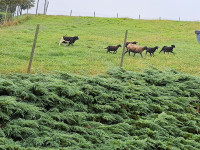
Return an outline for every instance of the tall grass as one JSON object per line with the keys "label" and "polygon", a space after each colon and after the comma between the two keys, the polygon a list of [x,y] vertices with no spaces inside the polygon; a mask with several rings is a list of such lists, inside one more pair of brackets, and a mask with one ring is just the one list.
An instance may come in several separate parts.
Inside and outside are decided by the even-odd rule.
{"label": "tall grass", "polygon": [[[152,47],[157,45],[160,49],[155,53],[155,57],[147,56],[141,59],[140,55],[132,56],[125,55],[124,64],[124,68],[128,70],[139,70],[142,68],[156,67],[162,70],[166,68],[172,68],[182,72],[193,74],[199,76],[200,74],[199,60],[200,56],[200,47],[197,42],[195,37],[194,30],[198,29],[200,24],[199,22],[189,22],[160,20],[136,20],[125,18],[106,18],[78,17],[56,16],[46,16],[41,15],[37,16],[33,16],[24,22],[18,23],[18,26],[4,27],[0,27],[0,73],[25,73],[27,69],[36,26],[39,22],[41,26],[39,33],[38,41],[33,62],[32,73],[39,72],[48,73],[46,72],[61,71],[85,75],[93,75],[106,72],[110,68],[114,68],[119,67],[122,49],[119,49],[117,54],[107,54],[104,48],[111,45],[123,44],[125,30],[128,30],[128,41],[138,41],[140,45],[148,46]],[[75,36],[79,36],[80,39],[72,46],[66,47],[57,45],[62,35]],[[165,54],[158,54],[159,50],[165,45],[169,46],[172,44],[176,45],[175,51],[176,56]]]}

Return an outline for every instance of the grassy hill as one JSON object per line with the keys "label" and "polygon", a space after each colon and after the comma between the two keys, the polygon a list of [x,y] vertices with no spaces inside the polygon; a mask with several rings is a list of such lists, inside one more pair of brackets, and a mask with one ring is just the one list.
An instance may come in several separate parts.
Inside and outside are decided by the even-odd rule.
{"label": "grassy hill", "polygon": [[200,82],[200,78],[180,73],[173,70],[164,72],[154,69],[146,70],[142,73],[138,73],[119,69],[117,70],[111,70],[106,74],[92,77],[80,76],[76,76],[64,73],[50,74],[37,74],[29,75],[23,74],[0,75],[0,149],[17,150],[57,149],[68,150],[90,149],[113,150],[127,150],[131,149],[138,150],[200,150],[200,118],[199,114]]}
{"label": "grassy hill", "polygon": [[[200,47],[196,41],[194,30],[199,28],[200,22],[186,22],[153,20],[135,20],[124,18],[102,18],[82,17],[48,16],[39,15],[19,18],[18,25],[6,27],[0,27],[0,139],[0,149],[26,150],[49,149],[76,150],[80,149],[123,150],[135,149],[140,150],[200,150],[200,115],[200,87],[199,68]],[[138,54],[134,57],[125,55],[124,69],[114,69],[119,67],[122,49],[115,55],[106,53],[105,46],[123,44],[125,30],[129,30],[128,41],[138,41],[139,45],[160,46],[154,57],[147,56],[142,59]],[[35,30],[37,23],[41,24],[32,70],[32,75],[24,74],[27,68]],[[66,33],[69,37],[78,35],[80,39],[71,47],[58,46],[59,39]],[[176,44],[175,56],[171,55],[157,54],[162,46]]]}
{"label": "grassy hill", "polygon": [[[109,69],[119,67],[122,49],[121,47],[116,55],[106,53],[105,47],[109,45],[123,44],[125,30],[128,30],[128,41],[139,41],[138,45],[149,46],[159,46],[160,48],[156,53],[154,58],[147,56],[142,59],[139,54],[134,58],[131,56],[125,55],[124,68],[128,70],[140,70],[140,68],[148,68],[152,66],[160,69],[171,68],[184,72],[196,75],[199,75],[200,71],[199,63],[200,53],[200,47],[197,42],[195,37],[194,30],[199,29],[200,23],[198,22],[186,22],[159,20],[136,20],[124,18],[103,18],[81,17],[53,16],[45,16],[41,15],[37,16],[31,16],[24,21],[15,26],[7,27],[0,27],[0,73],[25,73],[27,69],[30,53],[32,46],[35,29],[38,22],[41,26],[33,64],[32,73],[39,72],[48,73],[46,72],[61,71],[84,75],[95,75],[100,73],[104,73]],[[58,43],[62,35],[75,36],[79,36],[80,39],[73,46],[65,47],[63,46],[59,47]],[[171,55],[158,54],[159,50],[165,45],[169,46],[174,43],[176,46],[175,50],[176,56]]]}

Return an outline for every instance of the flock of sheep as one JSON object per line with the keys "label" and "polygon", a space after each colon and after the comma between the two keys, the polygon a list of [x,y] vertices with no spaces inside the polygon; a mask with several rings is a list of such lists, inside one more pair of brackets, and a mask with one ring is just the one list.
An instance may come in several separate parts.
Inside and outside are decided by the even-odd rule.
{"label": "flock of sheep", "polygon": [[[143,57],[142,54],[143,51],[146,50],[146,56],[148,52],[151,55],[149,56],[154,56],[154,52],[158,49],[158,46],[153,47],[141,46],[137,45],[138,42],[134,41],[135,42],[126,42],[126,45],[125,46],[127,50],[125,53],[125,55],[128,51],[129,55],[129,57],[131,52],[134,53],[134,57],[136,53],[138,53],[142,56],[140,57]],[[163,46],[159,53],[161,53],[163,51],[165,53],[173,53],[175,56],[175,52],[174,54],[173,50],[175,47],[175,45],[171,45],[170,47],[166,46]],[[104,49],[107,49],[107,53],[109,52],[110,54],[112,50],[114,55],[115,54],[116,54],[119,47],[121,47],[120,43],[119,45],[115,46],[109,46]]]}
{"label": "flock of sheep", "polygon": [[[126,42],[126,45],[125,46],[127,50],[124,54],[129,53],[129,57],[131,52],[134,53],[134,57],[136,53],[139,53],[143,58],[142,53],[145,49],[146,51],[146,56],[148,52],[151,55],[149,56],[154,56],[154,52],[158,49],[158,46],[153,47],[141,46],[137,45],[138,42],[134,41],[135,42]],[[74,42],[79,39],[78,36],[70,37],[65,36],[61,37],[61,39],[59,43],[59,47],[61,43],[67,44],[68,42],[68,47],[71,43],[73,45]],[[175,56],[175,52],[174,54],[173,50],[175,47],[175,45],[171,45],[170,47],[166,46],[163,46],[159,53],[161,53],[163,51],[165,53],[173,53]],[[120,43],[119,45],[115,46],[108,46],[104,49],[107,49],[107,54],[109,51],[109,53],[113,52],[113,54],[116,54],[119,47],[121,47]]]}

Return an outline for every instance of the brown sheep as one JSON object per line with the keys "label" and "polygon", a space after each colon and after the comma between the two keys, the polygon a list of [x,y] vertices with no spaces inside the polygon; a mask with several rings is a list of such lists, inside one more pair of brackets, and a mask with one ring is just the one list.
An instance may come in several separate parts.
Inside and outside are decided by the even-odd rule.
{"label": "brown sheep", "polygon": [[146,46],[139,46],[135,44],[128,44],[127,49],[127,51],[125,53],[129,52],[129,56],[130,56],[130,52],[133,52],[134,53],[134,57],[136,53],[140,53],[141,57],[143,57],[142,54],[143,51],[148,49],[147,48]]}

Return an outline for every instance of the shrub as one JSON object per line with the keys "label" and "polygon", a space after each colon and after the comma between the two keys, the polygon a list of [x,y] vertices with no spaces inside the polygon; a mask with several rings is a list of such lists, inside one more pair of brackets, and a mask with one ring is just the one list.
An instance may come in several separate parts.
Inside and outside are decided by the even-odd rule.
{"label": "shrub", "polygon": [[160,71],[155,69],[149,70],[145,70],[141,73],[131,72],[120,69],[115,70],[109,70],[107,74],[93,77],[76,76],[63,73],[51,74],[34,74],[30,75],[24,74],[20,74],[0,75],[0,147],[4,149],[101,149],[130,149],[153,150],[158,149],[162,150],[185,149],[200,149],[200,138],[199,134],[200,128],[200,119],[199,115],[200,97],[200,78],[180,73],[173,70],[167,71]]}

